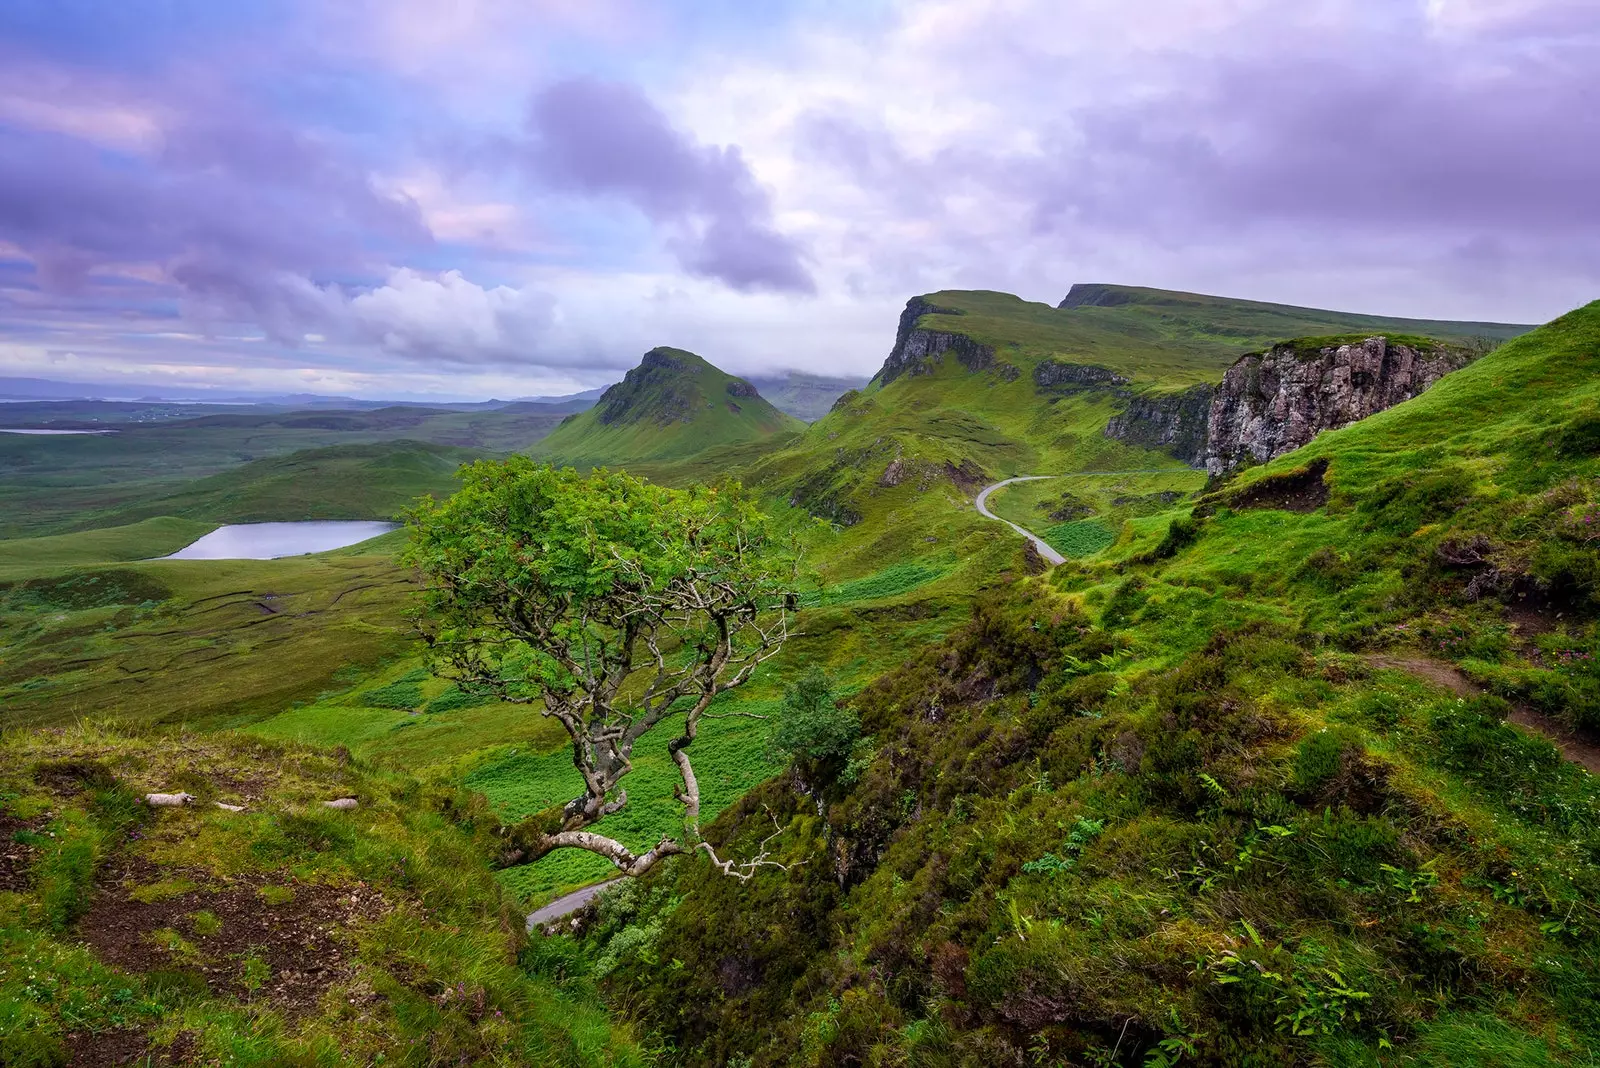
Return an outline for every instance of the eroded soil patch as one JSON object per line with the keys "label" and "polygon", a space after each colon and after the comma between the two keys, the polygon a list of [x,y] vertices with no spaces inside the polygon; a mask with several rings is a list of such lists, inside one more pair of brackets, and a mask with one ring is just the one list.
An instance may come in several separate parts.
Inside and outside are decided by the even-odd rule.
{"label": "eroded soil patch", "polygon": [[[1593,774],[1600,774],[1600,745],[1571,731],[1556,718],[1519,702],[1514,704],[1507,721],[1545,738],[1555,745],[1566,759],[1583,767]],[[1405,671],[1466,698],[1478,696],[1486,692],[1452,664],[1423,657],[1380,654],[1367,657],[1374,667]]]}
{"label": "eroded soil patch", "polygon": [[1262,509],[1278,509],[1301,513],[1309,513],[1328,504],[1329,490],[1323,478],[1329,465],[1327,459],[1318,459],[1302,469],[1265,477],[1229,495],[1225,502],[1235,510]]}
{"label": "eroded soil patch", "polygon": [[31,866],[38,847],[27,839],[42,833],[50,818],[47,814],[28,820],[21,820],[4,811],[0,811],[0,892],[25,892],[31,884]]}
{"label": "eroded soil patch", "polygon": [[192,1033],[184,1032],[169,1046],[153,1046],[143,1031],[122,1029],[106,1029],[98,1032],[84,1031],[72,1032],[65,1036],[67,1052],[66,1068],[108,1068],[112,1066],[137,1066],[141,1068],[157,1068],[192,1064],[196,1051]]}
{"label": "eroded soil patch", "polygon": [[[370,888],[294,882],[286,885],[266,876],[254,875],[165,896],[150,894],[151,885],[184,877],[201,884],[203,875],[160,867],[142,857],[126,856],[113,861],[105,883],[79,926],[79,936],[106,962],[132,972],[166,974],[175,982],[203,983],[212,993],[263,1002],[290,1016],[310,1011],[328,988],[353,977],[354,953],[349,930],[384,913],[383,898]],[[291,895],[268,889],[287,885]]]}

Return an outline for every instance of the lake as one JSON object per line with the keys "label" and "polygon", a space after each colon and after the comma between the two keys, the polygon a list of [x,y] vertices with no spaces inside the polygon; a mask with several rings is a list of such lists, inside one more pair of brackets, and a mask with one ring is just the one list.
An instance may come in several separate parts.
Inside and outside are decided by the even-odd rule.
{"label": "lake", "polygon": [[199,560],[273,559],[342,548],[362,542],[397,529],[397,523],[370,521],[304,521],[224,525],[164,559]]}
{"label": "lake", "polygon": [[76,429],[35,429],[13,428],[0,428],[0,433],[45,436],[72,435],[94,435],[113,434],[118,432],[110,429],[100,430]]}

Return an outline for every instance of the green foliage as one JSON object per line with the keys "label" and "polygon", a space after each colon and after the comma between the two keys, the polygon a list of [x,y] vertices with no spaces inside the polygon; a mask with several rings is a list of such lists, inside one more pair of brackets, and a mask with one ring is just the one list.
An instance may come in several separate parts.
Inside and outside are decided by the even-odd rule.
{"label": "green foliage", "polygon": [[1023,864],[1021,869],[1024,873],[1049,875],[1071,870],[1090,843],[1102,833],[1105,825],[1103,820],[1093,820],[1080,817],[1069,832],[1061,848],[1061,856],[1047,852],[1037,859]]}
{"label": "green foliage", "polygon": [[783,758],[797,760],[809,769],[836,768],[847,758],[860,735],[860,721],[852,709],[840,707],[835,692],[836,681],[821,668],[814,665],[785,690],[778,721],[773,731],[770,744],[774,752]]}
{"label": "green foliage", "polygon": [[1352,757],[1359,759],[1363,746],[1359,732],[1347,726],[1339,726],[1329,729],[1322,729],[1306,737],[1299,745],[1294,765],[1294,788],[1305,794],[1315,794],[1330,780],[1342,772]]}
{"label": "green foliage", "polygon": [[902,595],[938,580],[948,573],[948,568],[924,561],[911,561],[894,565],[869,575],[825,588],[818,593],[808,595],[803,603],[808,607],[815,605],[841,605]]}
{"label": "green foliage", "polygon": [[1169,559],[1196,541],[1199,535],[1199,524],[1192,516],[1178,516],[1170,522],[1161,541],[1153,551],[1153,559]]}
{"label": "green foliage", "polygon": [[358,698],[362,703],[374,707],[407,710],[415,709],[423,703],[422,686],[416,682],[401,680],[383,686],[359,693]]}
{"label": "green foliage", "polygon": [[1098,520],[1080,520],[1056,524],[1043,531],[1040,536],[1065,557],[1073,559],[1094,555],[1112,544],[1116,538],[1115,532]]}
{"label": "green foliage", "polygon": [[[413,538],[404,558],[429,578],[421,618],[430,629],[430,649],[443,668],[515,699],[573,693],[584,683],[579,674],[610,668],[609,658],[624,652],[628,608],[668,599],[685,582],[701,579],[739,591],[761,610],[784,605],[794,573],[794,556],[783,556],[771,523],[737,487],[676,491],[604,469],[587,476],[516,457],[501,463],[479,462],[461,470],[462,489],[443,503],[425,498],[409,515]],[[692,619],[683,636],[691,642],[704,619]],[[584,663],[569,658],[568,649],[586,650],[578,654]]]}
{"label": "green foliage", "polygon": [[1410,473],[1385,479],[1363,494],[1358,509],[1368,528],[1394,534],[1408,535],[1424,524],[1451,517],[1464,506],[1475,490],[1471,474],[1459,467],[1445,467],[1418,473]]}

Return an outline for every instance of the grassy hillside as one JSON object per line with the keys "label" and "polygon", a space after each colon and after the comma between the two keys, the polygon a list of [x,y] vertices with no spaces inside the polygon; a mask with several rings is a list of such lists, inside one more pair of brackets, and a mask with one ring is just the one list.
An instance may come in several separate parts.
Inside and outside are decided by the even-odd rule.
{"label": "grassy hillside", "polygon": [[[612,1024],[585,982],[528,960],[520,916],[503,898],[484,861],[493,844],[474,828],[470,798],[448,820],[439,812],[453,793],[328,752],[218,733],[150,735],[98,729],[0,735],[0,1063],[11,1065],[217,1064],[259,1066],[338,1064],[596,1066],[645,1064],[626,1028]],[[196,796],[192,807],[154,810],[137,803],[144,792],[181,790]],[[359,800],[355,812],[332,811],[322,803],[342,796]]]}
{"label": "grassy hillside", "polygon": [[[260,479],[276,479],[297,467],[317,482],[313,467],[327,462],[336,480],[354,463],[375,461],[379,483],[409,477],[378,461],[379,452],[362,452],[359,446],[393,445],[421,463],[420,451],[434,450],[439,457],[502,453],[528,448],[564,417],[539,406],[516,406],[516,410],[462,412],[407,408],[354,412],[232,412],[185,419],[163,419],[122,424],[116,434],[41,437],[0,434],[0,538],[42,535],[119,524],[154,515],[191,514],[183,509],[204,503],[194,493],[227,495]],[[195,480],[227,474],[245,464],[284,457],[297,452],[310,454],[281,467],[256,467],[195,490]],[[271,505],[270,494],[256,494],[256,503]],[[352,446],[348,452],[312,452]],[[314,486],[288,495],[317,492]],[[157,503],[176,496],[185,502]],[[340,492],[360,489],[347,483]],[[293,513],[268,518],[295,518]]]}
{"label": "grassy hillside", "polygon": [[647,353],[640,364],[604,393],[592,409],[568,417],[534,449],[535,454],[554,463],[584,467],[679,460],[716,447],[771,439],[799,430],[803,424],[772,406],[748,382],[722,372],[692,352],[662,347]]}
{"label": "grassy hillside", "polygon": [[[969,626],[852,699],[865,738],[847,766],[778,776],[725,812],[711,833],[725,855],[747,856],[781,819],[784,864],[743,885],[691,864],[660,873],[602,909],[584,944],[616,1000],[684,1051],[683,1064],[1004,1063],[1525,1066],[1592,1063],[1600,1045],[1600,785],[1576,763],[1600,702],[1600,538],[1600,302],[1509,343],[1424,395],[1218,487],[1199,504],[1123,516],[1112,546],[979,605]],[[1061,482],[1025,504],[1069,508]],[[1540,736],[1577,728],[1562,751]],[[1107,503],[1099,492],[1074,494],[1091,508]],[[683,960],[671,975],[651,962]]]}
{"label": "grassy hillside", "polygon": [[[845,524],[877,523],[882,495],[907,481],[926,489],[940,483],[962,491],[1012,475],[1182,469],[1170,456],[1105,438],[1106,422],[1125,407],[1131,391],[1170,390],[1217,380],[1241,353],[1290,337],[1367,330],[1425,332],[1486,347],[1525,328],[1515,326],[1388,319],[1152,290],[1101,286],[1094,292],[1103,303],[1054,308],[992,291],[944,291],[916,299],[917,306],[936,309],[902,324],[902,339],[910,327],[961,335],[991,352],[986,366],[974,370],[950,352],[912,373],[877,377],[867,389],[846,396],[800,437],[751,467],[751,479],[817,514]],[[1062,366],[1097,369],[1089,381],[1075,380]]]}

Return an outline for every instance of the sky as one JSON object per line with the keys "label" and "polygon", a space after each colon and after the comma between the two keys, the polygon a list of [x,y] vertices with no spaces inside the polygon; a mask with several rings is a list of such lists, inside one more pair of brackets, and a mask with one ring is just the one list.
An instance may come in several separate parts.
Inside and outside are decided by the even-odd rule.
{"label": "sky", "polygon": [[883,362],[906,298],[942,288],[996,289],[1055,304],[1075,281],[1145,285],[1390,315],[1538,323],[1600,296],[1600,1],[1549,0],[725,0],[7,0],[0,8],[0,375],[273,392],[473,398],[561,394],[613,381],[653,345],[688,347],[736,374],[797,369],[868,377]]}

